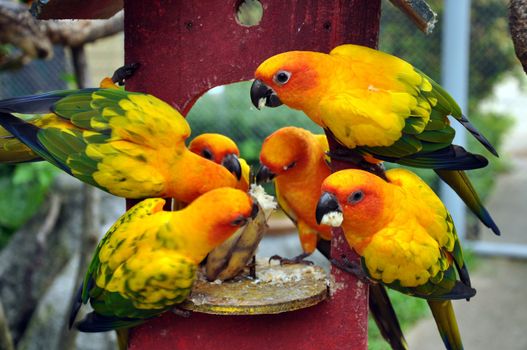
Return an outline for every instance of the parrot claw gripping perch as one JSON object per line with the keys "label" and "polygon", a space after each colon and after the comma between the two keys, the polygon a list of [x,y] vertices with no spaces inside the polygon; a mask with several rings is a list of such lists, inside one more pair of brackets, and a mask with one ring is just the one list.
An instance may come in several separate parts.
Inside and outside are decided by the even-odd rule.
{"label": "parrot claw gripping perch", "polygon": [[330,260],[331,264],[335,266],[343,271],[351,274],[357,277],[361,281],[365,283],[371,284],[376,282],[370,279],[364,271],[359,262],[351,261],[345,255],[341,255],[341,260],[334,259],[334,258]]}
{"label": "parrot claw gripping perch", "polygon": [[121,86],[125,85],[126,80],[130,78],[134,75],[136,70],[141,66],[140,63],[132,63],[123,66],[119,68],[113,73],[112,78],[111,78],[114,83],[119,85]]}

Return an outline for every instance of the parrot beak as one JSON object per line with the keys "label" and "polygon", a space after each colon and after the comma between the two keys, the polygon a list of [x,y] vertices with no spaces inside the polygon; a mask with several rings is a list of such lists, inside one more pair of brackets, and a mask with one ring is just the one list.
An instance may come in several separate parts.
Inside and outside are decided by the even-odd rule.
{"label": "parrot beak", "polygon": [[228,154],[223,158],[222,162],[222,166],[223,166],[236,176],[237,180],[240,180],[242,173],[242,171],[240,163],[238,158],[236,154],[230,153],[232,154]]}
{"label": "parrot beak", "polygon": [[269,168],[264,165],[261,165],[256,175],[256,183],[259,184],[268,182],[272,180],[276,175],[272,172],[271,172]]}
{"label": "parrot beak", "polygon": [[282,103],[277,95],[273,89],[266,85],[260,80],[256,79],[253,83],[250,90],[251,100],[254,106],[259,110],[265,106],[272,107],[277,107],[283,104]]}
{"label": "parrot beak", "polygon": [[332,193],[324,192],[320,198],[317,204],[316,211],[316,221],[318,225],[323,224],[332,226],[337,227],[341,225],[343,220],[343,214],[337,199]]}
{"label": "parrot beak", "polygon": [[255,201],[252,206],[251,217],[253,219],[255,219],[259,211],[259,207],[257,203]]}

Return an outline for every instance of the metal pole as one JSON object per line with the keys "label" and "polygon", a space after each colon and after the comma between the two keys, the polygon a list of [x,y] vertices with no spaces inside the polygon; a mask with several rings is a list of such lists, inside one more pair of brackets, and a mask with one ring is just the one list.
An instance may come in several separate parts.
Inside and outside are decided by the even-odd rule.
{"label": "metal pole", "polygon": [[[452,96],[457,101],[464,113],[467,113],[468,107],[468,96],[470,25],[470,0],[445,0],[442,41],[442,59],[441,63],[442,79],[442,85]],[[459,197],[449,186],[442,182],[440,186],[440,190],[441,198],[451,214],[456,225],[457,231],[461,240],[464,240],[466,228],[465,206]],[[454,141],[455,144],[465,147],[466,143],[466,132],[459,123],[453,122],[452,124],[456,131],[456,135]]]}

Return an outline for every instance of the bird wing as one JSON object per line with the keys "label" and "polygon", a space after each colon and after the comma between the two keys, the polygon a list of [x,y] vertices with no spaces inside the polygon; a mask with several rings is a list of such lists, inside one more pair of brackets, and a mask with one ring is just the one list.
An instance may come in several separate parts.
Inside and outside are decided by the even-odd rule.
{"label": "bird wing", "polygon": [[[416,175],[404,169],[393,169],[386,173],[388,180],[394,185],[403,189],[402,193],[406,196],[405,200],[401,201],[399,211],[392,223],[378,232],[364,251],[363,255],[366,268],[371,277],[381,281],[393,288],[407,293],[426,298],[436,299],[453,299],[470,298],[475,292],[470,286],[470,281],[457,235],[451,218],[443,204],[431,189]],[[461,282],[455,277],[457,269]]]}
{"label": "bird wing", "polygon": [[138,250],[114,270],[110,272],[106,271],[102,276],[98,276],[97,286],[90,291],[90,302],[95,311],[91,316],[82,320],[76,325],[78,329],[85,332],[104,331],[132,326],[146,319],[157,315],[171,307],[184,301],[190,292],[196,274],[197,266],[181,252],[167,249],[161,250],[153,250],[144,249]]}
{"label": "bird wing", "polygon": [[141,235],[144,227],[141,223],[145,217],[151,216],[162,211],[165,204],[165,200],[160,198],[150,198],[142,201],[135,205],[119,218],[107,232],[103,238],[99,243],[95,251],[87,272],[83,285],[82,298],[83,303],[87,302],[90,292],[87,287],[90,280],[96,277],[102,264],[108,265],[105,269],[111,272],[132,254],[132,250],[126,248],[136,237]]}
{"label": "bird wing", "polygon": [[[153,96],[114,89],[85,89],[58,94],[61,98],[54,101],[49,93],[20,99],[29,103],[42,102],[36,97],[41,96],[46,102],[55,101],[49,108],[54,114],[47,118],[54,121],[50,123],[27,123],[7,113],[1,113],[0,122],[4,128],[31,148],[35,153],[83,181],[120,196],[135,198],[158,195],[163,192],[165,184],[164,174],[160,170],[167,162],[155,162],[163,155],[171,154],[175,156],[184,150],[184,141],[190,133],[189,125],[178,112],[165,103]],[[24,104],[11,100],[11,106],[17,107]],[[0,107],[6,108],[7,101],[0,101]]]}
{"label": "bird wing", "polygon": [[[382,133],[382,130],[370,131],[363,125],[356,131],[355,124],[347,124],[352,127],[351,136],[336,135],[340,142],[351,148],[358,146],[364,151],[378,159],[397,162],[406,165],[421,167],[429,167],[431,163],[436,168],[450,168],[452,160],[446,160],[443,153],[438,154],[434,151],[450,146],[455,132],[450,126],[447,116],[451,115],[457,120],[492,153],[498,155],[490,143],[468,120],[462,113],[460,107],[443,88],[428,76],[405,61],[396,57],[370,48],[354,45],[341,45],[331,51],[330,55],[347,63],[347,69],[350,73],[349,81],[341,82],[341,90],[345,91],[349,85],[359,89],[363,96],[357,93],[357,97],[381,95],[376,97],[368,97],[365,101],[368,107],[362,107],[357,102],[347,98],[338,98],[344,102],[351,103],[347,109],[359,109],[361,114],[371,113],[373,121],[384,117],[376,114],[383,109],[393,110],[393,114],[385,114],[384,118],[398,123],[403,117],[404,123],[398,136],[393,128],[385,129],[386,135],[376,142],[364,137],[361,142],[355,142],[353,133],[364,133],[369,134]],[[456,159],[457,163],[463,162],[464,168],[458,166],[458,170],[472,168],[477,165],[467,165],[467,158]],[[410,111],[406,111],[396,104],[403,103]],[[355,122],[366,124],[360,119],[355,117]],[[480,162],[477,167],[486,166]],[[354,120],[347,117],[348,123]],[[329,128],[335,133],[334,127]],[[321,119],[327,118],[322,114]],[[338,113],[334,118],[339,118]]]}

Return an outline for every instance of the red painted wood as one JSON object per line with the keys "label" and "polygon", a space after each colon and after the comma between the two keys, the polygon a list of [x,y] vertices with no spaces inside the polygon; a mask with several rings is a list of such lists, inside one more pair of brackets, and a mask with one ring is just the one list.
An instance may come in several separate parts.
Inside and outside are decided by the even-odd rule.
{"label": "red painted wood", "polygon": [[37,19],[105,19],[109,18],[123,8],[123,0],[50,0],[44,4],[35,4],[36,8],[37,14]]}
{"label": "red painted wood", "polygon": [[[140,62],[143,66],[127,83],[127,89],[151,93],[175,106],[185,114],[200,95],[215,86],[251,79],[258,64],[266,58],[277,53],[296,49],[303,50],[328,51],[341,43],[356,43],[375,47],[377,42],[381,0],[260,0],[264,6],[264,16],[259,26],[243,27],[237,24],[234,17],[237,0],[211,1],[185,1],[181,0],[149,1],[125,0],[125,59],[127,63]],[[188,320],[169,314],[152,320],[130,331],[129,349],[225,350],[296,349],[350,349],[359,350],[367,348],[367,287],[352,276],[333,269],[332,274],[333,283],[331,299],[308,309],[277,315],[247,316],[215,316],[195,313]],[[353,255],[339,229],[332,243],[332,256]]]}
{"label": "red painted wood", "polygon": [[265,10],[260,25],[252,27],[241,27],[234,18],[237,0],[207,1],[145,1],[125,0],[125,58],[127,63],[140,62],[142,66],[135,76],[127,81],[127,89],[151,93],[170,103],[186,114],[195,100],[209,89],[215,86],[252,79],[254,70],[264,59],[277,53],[290,50],[313,50],[327,52],[341,43],[355,43],[376,47],[380,12],[380,0],[260,0]]}

